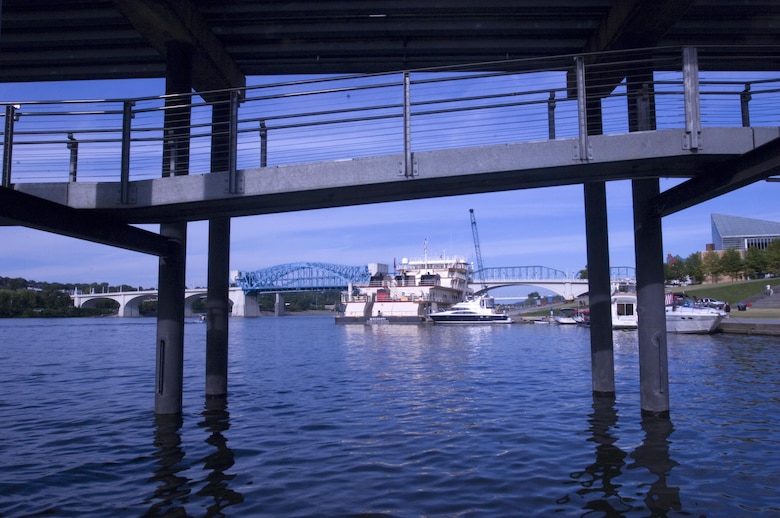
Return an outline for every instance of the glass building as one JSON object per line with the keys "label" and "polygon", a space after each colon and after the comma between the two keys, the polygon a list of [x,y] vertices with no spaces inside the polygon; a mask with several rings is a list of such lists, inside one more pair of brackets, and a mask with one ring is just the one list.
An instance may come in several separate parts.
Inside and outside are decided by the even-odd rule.
{"label": "glass building", "polygon": [[725,250],[731,248],[743,251],[751,247],[765,249],[772,240],[780,238],[780,223],[776,222],[718,214],[711,214],[713,250]]}

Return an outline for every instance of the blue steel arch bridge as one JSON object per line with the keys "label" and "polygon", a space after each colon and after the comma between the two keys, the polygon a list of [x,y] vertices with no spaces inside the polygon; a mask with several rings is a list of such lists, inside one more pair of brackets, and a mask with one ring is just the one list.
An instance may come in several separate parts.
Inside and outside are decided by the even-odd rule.
{"label": "blue steel arch bridge", "polygon": [[[368,266],[355,266],[316,262],[299,262],[278,265],[254,271],[236,271],[233,276],[233,282],[246,293],[273,293],[333,289],[346,290],[351,285],[355,286],[368,283],[370,279]],[[480,271],[471,272],[470,283],[476,289],[487,287],[481,291],[512,285],[538,285],[542,287],[558,284],[562,285],[577,281],[587,287],[587,280],[579,278],[578,273],[570,274],[561,270],[543,266],[511,266],[486,268]],[[611,278],[615,281],[636,279],[634,267],[611,267]]]}
{"label": "blue steel arch bridge", "polygon": [[272,293],[332,289],[347,290],[350,284],[354,285],[368,283],[370,274],[367,266],[353,266],[316,262],[298,262],[278,265],[251,272],[238,271],[233,277],[233,281],[246,293]]}

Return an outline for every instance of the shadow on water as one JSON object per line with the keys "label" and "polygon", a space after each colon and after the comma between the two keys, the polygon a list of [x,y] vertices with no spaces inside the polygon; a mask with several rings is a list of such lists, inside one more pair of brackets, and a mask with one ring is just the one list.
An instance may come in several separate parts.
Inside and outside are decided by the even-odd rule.
{"label": "shadow on water", "polygon": [[[169,517],[190,516],[184,505],[191,499],[192,487],[197,482],[181,474],[192,467],[184,462],[185,452],[183,448],[181,435],[182,415],[155,415],[156,426],[154,444],[156,449],[157,468],[150,481],[158,485],[152,498],[146,500],[153,503],[144,516],[164,516]],[[243,502],[243,495],[228,488],[228,482],[237,476],[224,473],[234,465],[234,453],[227,445],[227,440],[223,434],[230,426],[226,400],[207,400],[202,416],[203,420],[197,425],[210,433],[205,442],[215,450],[196,463],[202,465],[207,474],[204,486],[195,494],[200,497],[207,497],[214,501],[207,508],[205,516],[223,516],[222,510],[231,505]]]}
{"label": "shadow on water", "polygon": [[[674,430],[671,420],[654,417],[643,417],[641,427],[645,435],[641,444],[629,455],[615,444],[619,438],[612,434],[617,430],[618,417],[613,398],[596,398],[594,402],[587,432],[591,434],[589,441],[595,442],[595,461],[583,470],[572,472],[569,476],[581,486],[576,492],[577,497],[568,495],[558,500],[559,504],[582,502],[583,516],[620,516],[649,510],[651,516],[666,516],[670,510],[681,510],[679,488],[667,486],[667,479],[673,467],[679,464],[670,458],[669,438]],[[649,484],[640,484],[639,489],[649,487],[644,499],[644,506],[636,505],[637,486],[620,483],[624,470],[645,469],[656,479]],[[627,457],[634,460],[628,465]]]}

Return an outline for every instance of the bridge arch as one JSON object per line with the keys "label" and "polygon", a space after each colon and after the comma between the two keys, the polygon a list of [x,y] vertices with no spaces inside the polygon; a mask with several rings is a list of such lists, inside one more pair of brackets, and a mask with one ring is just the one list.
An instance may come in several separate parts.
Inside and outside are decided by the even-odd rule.
{"label": "bridge arch", "polygon": [[316,290],[323,289],[347,289],[350,284],[366,283],[371,279],[367,266],[353,266],[316,262],[299,262],[278,265],[251,272],[238,271],[233,274],[233,281],[246,293],[250,293]]}

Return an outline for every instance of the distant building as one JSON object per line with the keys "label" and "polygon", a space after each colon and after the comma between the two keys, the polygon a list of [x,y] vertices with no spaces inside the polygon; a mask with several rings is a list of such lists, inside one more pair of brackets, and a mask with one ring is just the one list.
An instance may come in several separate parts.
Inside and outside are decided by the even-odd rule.
{"label": "distant building", "polygon": [[743,252],[749,248],[754,247],[764,250],[772,240],[780,239],[780,223],[776,222],[718,214],[711,214],[712,234],[712,244],[706,248],[718,251],[726,250],[730,248]]}

